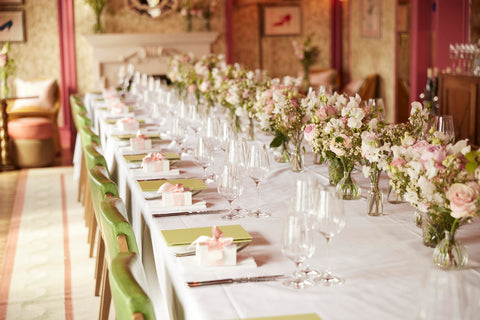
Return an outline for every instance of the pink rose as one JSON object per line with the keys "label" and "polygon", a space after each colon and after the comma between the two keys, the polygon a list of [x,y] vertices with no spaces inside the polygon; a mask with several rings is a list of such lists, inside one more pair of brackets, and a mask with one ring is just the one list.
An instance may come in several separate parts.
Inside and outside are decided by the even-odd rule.
{"label": "pink rose", "polygon": [[337,110],[335,109],[336,108],[330,105],[328,105],[327,108],[327,114],[328,116],[332,116],[336,114]]}
{"label": "pink rose", "polygon": [[317,117],[321,120],[325,120],[327,117],[327,112],[326,108],[322,107],[320,107],[316,112]]}
{"label": "pink rose", "polygon": [[398,168],[403,168],[406,163],[406,161],[402,158],[395,158],[395,160],[394,158],[390,164],[390,166]]}
{"label": "pink rose", "polygon": [[443,167],[442,162],[446,157],[446,152],[442,146],[436,145],[429,145],[429,146],[422,150],[421,161],[424,163],[429,162],[433,160],[434,162],[435,167]]}
{"label": "pink rose", "polygon": [[466,184],[456,183],[451,185],[446,194],[447,199],[450,200],[451,216],[455,218],[472,217],[474,216],[477,210],[477,203],[480,192],[480,189],[477,183],[471,182]]}
{"label": "pink rose", "polygon": [[315,137],[315,133],[314,126],[313,124],[310,124],[305,127],[304,134],[305,140],[308,142],[312,141]]}
{"label": "pink rose", "polygon": [[417,151],[421,151],[427,147],[431,145],[426,141],[422,140],[423,141],[419,141],[415,143],[412,147]]}

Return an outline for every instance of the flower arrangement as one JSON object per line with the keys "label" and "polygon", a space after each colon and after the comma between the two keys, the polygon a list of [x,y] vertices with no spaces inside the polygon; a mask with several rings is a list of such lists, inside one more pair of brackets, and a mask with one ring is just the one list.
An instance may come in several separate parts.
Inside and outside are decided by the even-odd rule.
{"label": "flower arrangement", "polygon": [[211,29],[210,24],[210,19],[212,15],[216,10],[217,6],[217,0],[185,0],[180,8],[181,15],[185,17],[187,22],[187,30],[189,33],[192,29],[192,18],[195,17],[203,18],[205,21],[205,27],[208,32]]}
{"label": "flower arrangement", "polygon": [[167,76],[178,91],[180,95],[184,94],[187,92],[195,92],[196,88],[196,75],[194,65],[196,61],[195,57],[191,54],[186,54],[182,53],[176,55],[169,60],[168,68],[167,72]]}
{"label": "flower arrangement", "polygon": [[94,32],[96,33],[100,33],[102,32],[102,28],[100,19],[102,11],[103,11],[104,7],[108,0],[85,0],[85,3],[89,5],[91,7],[95,14],[96,18],[96,22],[94,26]]}
{"label": "flower arrangement", "polygon": [[12,75],[16,70],[16,65],[14,59],[10,58],[8,54],[10,47],[10,43],[11,42],[7,41],[0,52],[0,78],[1,84],[0,97],[1,99],[8,98],[9,96],[8,77]]}
{"label": "flower arrangement", "polygon": [[309,83],[309,68],[318,61],[319,54],[319,50],[317,46],[312,45],[312,35],[308,35],[303,41],[300,45],[295,39],[292,43],[294,49],[294,53],[297,58],[301,64],[303,69],[303,89],[308,91]]}

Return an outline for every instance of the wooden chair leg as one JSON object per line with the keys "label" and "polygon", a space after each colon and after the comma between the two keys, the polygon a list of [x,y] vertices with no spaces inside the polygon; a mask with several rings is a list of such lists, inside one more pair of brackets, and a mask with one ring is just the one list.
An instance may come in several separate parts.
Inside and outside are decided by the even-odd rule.
{"label": "wooden chair leg", "polygon": [[95,246],[95,241],[97,230],[97,221],[95,215],[93,215],[91,219],[90,233],[90,237],[89,241],[90,245],[89,258],[93,257],[94,248]]}
{"label": "wooden chair leg", "polygon": [[101,233],[99,233],[97,243],[97,251],[95,268],[95,272],[94,276],[96,280],[95,287],[95,296],[99,296],[100,294],[100,289],[102,281],[102,272],[103,264],[106,263],[105,260],[105,248]]}
{"label": "wooden chair leg", "polygon": [[86,226],[88,227],[90,223],[91,216],[93,213],[93,203],[92,203],[90,190],[88,184],[87,184],[85,188],[84,197],[84,217]]}
{"label": "wooden chair leg", "polygon": [[84,190],[86,181],[87,181],[87,177],[85,161],[83,155],[82,155],[81,159],[80,170],[80,174],[78,188],[78,197],[77,201],[83,203],[83,199],[82,194]]}
{"label": "wooden chair leg", "polygon": [[100,305],[99,318],[99,320],[108,320],[110,306],[111,300],[111,294],[109,280],[109,275],[107,263],[103,263],[102,274],[102,289]]}

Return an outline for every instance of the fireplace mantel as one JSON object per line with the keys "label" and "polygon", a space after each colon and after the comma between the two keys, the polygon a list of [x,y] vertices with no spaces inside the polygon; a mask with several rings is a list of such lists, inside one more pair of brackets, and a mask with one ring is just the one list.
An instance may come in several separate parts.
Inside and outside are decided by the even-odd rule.
{"label": "fireplace mantel", "polygon": [[190,33],[161,34],[157,33],[127,34],[101,34],[84,36],[93,50],[95,88],[98,89],[116,84],[117,74],[119,67],[132,62],[135,66],[135,70],[151,75],[161,75],[166,73],[168,60],[173,54],[181,52],[188,53],[192,52],[195,56],[200,57],[211,52],[211,45],[218,37],[218,33],[210,32],[194,32]]}

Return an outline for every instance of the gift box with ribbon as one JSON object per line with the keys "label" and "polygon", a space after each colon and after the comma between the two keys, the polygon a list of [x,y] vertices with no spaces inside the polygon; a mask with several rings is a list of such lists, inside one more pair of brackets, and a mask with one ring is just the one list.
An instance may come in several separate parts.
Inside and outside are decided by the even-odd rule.
{"label": "gift box with ribbon", "polygon": [[145,150],[150,149],[152,148],[152,144],[151,139],[147,137],[139,130],[135,138],[130,138],[130,146],[132,150]]}
{"label": "gift box with ribbon", "polygon": [[181,184],[174,184],[167,182],[160,187],[158,192],[162,194],[162,202],[163,206],[192,206],[192,194],[189,188],[185,187]]}
{"label": "gift box with ribbon", "polygon": [[237,261],[237,245],[233,243],[233,238],[231,237],[223,238],[223,232],[214,225],[212,228],[212,237],[205,236],[201,236],[194,241],[191,246],[195,245],[196,249],[196,255],[197,263],[202,266],[227,266],[236,265]]}
{"label": "gift box with ribbon", "polygon": [[135,131],[139,129],[139,123],[135,118],[131,117],[124,117],[126,118],[119,119],[116,123],[118,129],[124,131]]}
{"label": "gift box with ribbon", "polygon": [[142,165],[143,171],[148,172],[165,172],[170,170],[169,161],[167,157],[163,154],[159,152],[155,152],[157,153],[150,153],[146,156],[144,157],[142,161]]}
{"label": "gift box with ribbon", "polygon": [[109,111],[114,114],[119,114],[128,113],[129,111],[129,109],[127,105],[126,105],[122,102],[118,100],[110,104]]}

